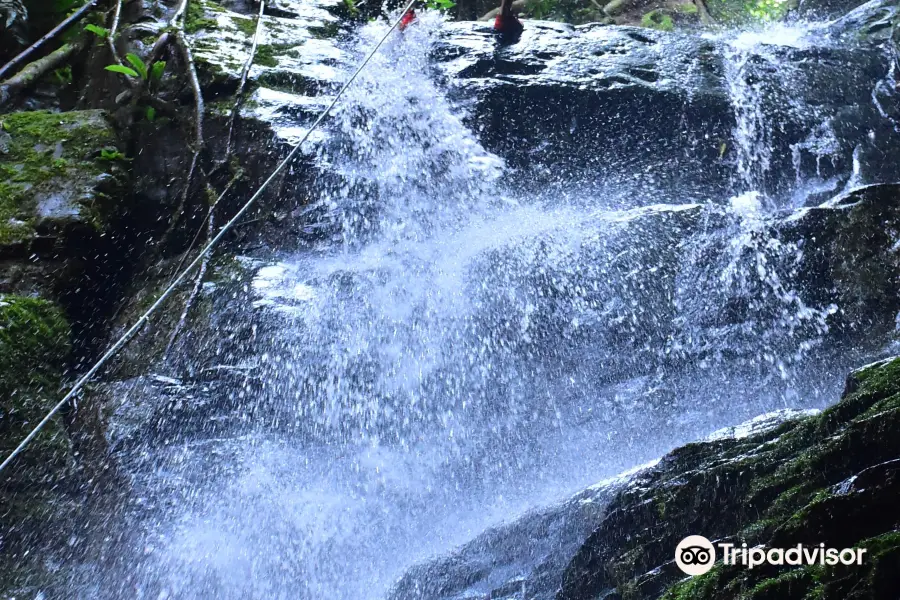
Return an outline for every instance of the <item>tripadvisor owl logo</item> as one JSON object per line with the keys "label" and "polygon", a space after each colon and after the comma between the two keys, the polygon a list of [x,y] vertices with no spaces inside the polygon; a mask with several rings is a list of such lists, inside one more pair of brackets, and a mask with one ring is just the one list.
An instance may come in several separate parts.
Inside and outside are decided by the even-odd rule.
{"label": "tripadvisor owl logo", "polygon": [[715,561],[715,549],[713,545],[707,538],[697,535],[692,535],[685,538],[677,545],[675,553],[675,561],[677,565],[684,573],[694,576],[702,575],[711,570]]}
{"label": "tripadvisor owl logo", "polygon": [[[798,545],[788,548],[768,548],[763,545],[748,547],[747,543],[738,544],[729,542],[720,542],[716,545],[722,552],[722,561],[724,565],[741,565],[750,569],[766,564],[779,566],[786,565],[807,565],[834,566],[839,564],[848,565],[862,565],[867,549],[858,547],[839,549],[826,547],[824,543],[813,546]],[[707,538],[697,535],[692,535],[683,539],[677,546],[675,552],[675,563],[685,573],[692,576],[703,575],[711,570],[716,560],[716,549]]]}

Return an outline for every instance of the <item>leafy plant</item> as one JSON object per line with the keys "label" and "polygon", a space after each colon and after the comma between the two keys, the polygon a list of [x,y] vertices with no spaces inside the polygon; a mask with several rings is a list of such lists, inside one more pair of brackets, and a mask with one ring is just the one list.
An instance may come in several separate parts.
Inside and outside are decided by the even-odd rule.
{"label": "leafy plant", "polygon": [[558,0],[529,0],[526,4],[526,10],[531,17],[537,19],[545,19],[557,8]]}
{"label": "leafy plant", "polygon": [[132,159],[129,159],[115,147],[105,147],[101,149],[100,160],[115,161],[120,160],[127,161]]}
{"label": "leafy plant", "polygon": [[73,78],[71,66],[67,65],[67,66],[59,68],[53,71],[53,74],[59,85],[64,86],[72,84]]}
{"label": "leafy plant", "polygon": [[133,53],[128,53],[125,58],[140,75],[141,79],[148,80],[149,78],[149,72],[147,66],[142,59]]}
{"label": "leafy plant", "polygon": [[166,61],[155,61],[149,68],[140,57],[132,53],[128,53],[125,58],[131,67],[119,64],[108,65],[105,70],[125,75],[134,78],[139,78],[147,82],[154,83],[160,81],[164,72],[166,65]]}
{"label": "leafy plant", "polygon": [[457,5],[453,0],[426,0],[426,7],[430,9],[446,11],[451,9]]}
{"label": "leafy plant", "polygon": [[[137,54],[129,53],[124,58],[131,66],[120,64],[114,64],[104,67],[108,71],[118,73],[133,79],[140,79],[142,84],[133,96],[132,101],[132,106],[137,109],[142,104],[141,100],[146,98],[156,92],[159,83],[162,79],[166,66],[166,61],[155,61],[149,67]],[[144,109],[144,115],[148,121],[154,121],[156,117],[156,108],[149,106]],[[125,94],[130,92],[122,92]]]}
{"label": "leafy plant", "polygon": [[107,38],[109,34],[109,30],[103,27],[98,26],[93,24],[85,25],[84,30],[93,33],[101,39]]}
{"label": "leafy plant", "polygon": [[125,75],[134,78],[140,77],[138,73],[132,69],[123,65],[113,64],[115,65],[108,65],[105,70]]}
{"label": "leafy plant", "polygon": [[781,19],[787,12],[790,8],[791,3],[786,0],[757,0],[759,1],[747,3],[746,8],[748,13],[752,16],[762,21],[775,21]]}

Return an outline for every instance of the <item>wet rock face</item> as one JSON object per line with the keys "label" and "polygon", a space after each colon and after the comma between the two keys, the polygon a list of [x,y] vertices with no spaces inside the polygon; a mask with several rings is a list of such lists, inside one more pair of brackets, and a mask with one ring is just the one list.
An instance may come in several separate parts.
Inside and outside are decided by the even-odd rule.
{"label": "wet rock face", "polygon": [[626,478],[616,478],[583,491],[557,506],[528,514],[512,524],[488,530],[447,557],[414,566],[396,583],[388,596],[389,600],[433,600],[499,598],[528,598],[534,600],[552,598],[561,583],[562,573],[568,559],[604,517],[609,499],[626,485]]}
{"label": "wet rock face", "polygon": [[797,243],[802,251],[802,269],[798,271],[800,284],[808,301],[819,306],[835,305],[839,310],[829,320],[834,336],[854,348],[877,346],[894,334],[900,303],[896,291],[900,277],[900,259],[896,251],[896,241],[900,235],[900,183],[862,187],[837,197],[821,206],[801,211],[781,221],[777,227],[778,237],[789,243]]}
{"label": "wet rock face", "polygon": [[634,27],[610,27],[594,24],[581,27],[530,21],[519,44],[500,46],[487,23],[448,23],[445,38],[433,52],[441,70],[472,103],[473,124],[487,147],[527,173],[532,162],[549,170],[551,176],[575,176],[588,171],[593,178],[634,171],[639,164],[654,164],[653,175],[660,184],[677,183],[705,172],[707,182],[726,182],[726,168],[717,159],[721,143],[728,139],[733,125],[727,94],[721,84],[721,67],[714,45],[703,40]]}
{"label": "wet rock face", "polygon": [[[900,451],[896,436],[888,434],[900,414],[900,359],[893,358],[851,374],[843,400],[820,415],[789,421],[772,430],[725,442],[718,440],[688,445],[669,454],[652,473],[644,475],[609,505],[607,518],[572,559],[557,599],[572,600],[605,597],[656,598],[662,594],[668,599],[720,597],[723,592],[747,598],[818,597],[828,598],[887,597],[900,553],[900,540],[894,532],[900,521],[889,505],[897,499],[898,483],[896,464]],[[716,540],[786,548],[801,544],[842,548],[855,546],[873,549],[871,560],[862,567],[748,568],[717,565],[710,573],[667,588],[684,577],[674,565],[674,549],[679,540],[694,533]]]}
{"label": "wet rock face", "polygon": [[[800,39],[700,37],[633,27],[611,27],[598,24],[575,26],[528,20],[522,39],[516,44],[500,46],[488,23],[449,23],[434,52],[437,68],[468,103],[472,125],[487,147],[530,176],[566,180],[614,179],[625,173],[657,186],[689,185],[719,196],[731,187],[736,192],[757,189],[777,198],[790,196],[798,181],[819,180],[832,192],[851,175],[854,154],[862,163],[865,182],[893,181],[900,173],[890,151],[900,142],[888,114],[896,102],[893,90],[884,83],[892,65],[888,42],[897,10],[891,3],[875,1],[820,29],[808,31]],[[734,175],[743,169],[750,171],[746,181]]]}

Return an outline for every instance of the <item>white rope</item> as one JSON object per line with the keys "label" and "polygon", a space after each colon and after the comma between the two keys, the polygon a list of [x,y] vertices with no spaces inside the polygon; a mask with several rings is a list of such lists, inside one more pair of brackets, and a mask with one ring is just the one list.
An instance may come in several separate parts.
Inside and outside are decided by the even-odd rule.
{"label": "white rope", "polygon": [[0,465],[0,473],[15,459],[64,405],[69,402],[105,363],[116,354],[147,321],[195,267],[200,264],[203,258],[246,213],[259,198],[270,184],[286,167],[298,153],[302,145],[324,120],[345,92],[367,65],[417,0],[410,0],[397,19],[340,90],[328,106],[318,117],[311,127],[255,193],[227,223],[222,227],[214,238],[208,242],[195,259],[190,263],[149,308],[106,352],[74,385],[69,391],[7,457]]}

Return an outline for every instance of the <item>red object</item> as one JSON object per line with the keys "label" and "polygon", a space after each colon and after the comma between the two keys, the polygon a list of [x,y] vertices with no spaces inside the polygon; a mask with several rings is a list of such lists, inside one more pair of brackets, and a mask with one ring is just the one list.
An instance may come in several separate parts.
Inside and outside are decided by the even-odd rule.
{"label": "red object", "polygon": [[524,28],[524,27],[517,17],[511,14],[507,15],[499,14],[496,18],[494,24],[494,31],[506,38],[518,38],[521,34]]}
{"label": "red object", "polygon": [[402,31],[406,29],[411,24],[416,21],[416,15],[413,9],[409,9],[404,15],[399,23],[398,28]]}

